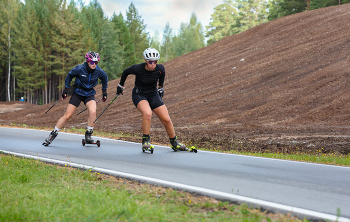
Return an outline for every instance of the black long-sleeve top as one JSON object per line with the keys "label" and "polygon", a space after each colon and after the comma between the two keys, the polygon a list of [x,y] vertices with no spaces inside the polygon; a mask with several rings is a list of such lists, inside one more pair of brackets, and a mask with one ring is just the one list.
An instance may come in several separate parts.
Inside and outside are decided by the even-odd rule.
{"label": "black long-sleeve top", "polygon": [[127,76],[131,74],[135,75],[135,86],[143,91],[151,91],[157,89],[157,84],[158,80],[159,82],[158,86],[163,87],[165,76],[165,69],[163,65],[161,64],[157,64],[155,70],[151,71],[149,71],[145,69],[146,63],[142,63],[140,64],[136,64],[125,69],[122,74],[119,85],[124,86]]}

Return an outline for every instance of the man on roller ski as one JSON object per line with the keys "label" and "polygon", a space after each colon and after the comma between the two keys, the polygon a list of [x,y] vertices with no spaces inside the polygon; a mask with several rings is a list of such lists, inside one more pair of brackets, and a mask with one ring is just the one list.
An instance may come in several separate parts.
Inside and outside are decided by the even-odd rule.
{"label": "man on roller ski", "polygon": [[87,130],[85,133],[85,142],[88,144],[93,144],[95,140],[92,140],[91,136],[93,132],[94,125],[94,121],[96,117],[96,107],[95,96],[96,92],[93,87],[95,87],[98,83],[99,78],[102,82],[102,101],[105,102],[107,98],[107,90],[108,78],[106,73],[98,65],[100,58],[99,54],[95,52],[91,51],[85,54],[85,59],[86,61],[82,64],[78,65],[69,72],[65,80],[65,87],[62,93],[62,98],[65,99],[67,98],[67,94],[70,87],[70,83],[75,76],[75,87],[73,95],[72,95],[66,110],[65,114],[60,118],[56,124],[55,129],[51,132],[49,136],[43,143],[44,146],[48,146],[57,137],[58,133],[70,118],[73,114],[76,109],[80,104],[82,100],[87,108],[89,114],[88,119]]}
{"label": "man on roller ski", "polygon": [[[148,48],[142,52],[146,63],[137,64],[125,69],[122,74],[117,90],[117,95],[123,94],[123,90],[125,89],[124,84],[129,74],[135,75],[135,85],[132,92],[132,100],[137,109],[139,110],[142,116],[142,129],[143,133],[142,140],[142,149],[144,153],[147,150],[153,152],[153,147],[150,143],[150,134],[152,111],[156,114],[166,129],[166,131],[170,139],[171,146],[174,151],[180,150],[183,151],[188,151],[185,145],[179,142],[178,142],[172,122],[167,109],[162,100],[164,93],[163,85],[165,77],[165,69],[163,65],[156,63],[160,58],[159,52],[153,48]],[[157,82],[158,84],[158,90],[157,87]]]}

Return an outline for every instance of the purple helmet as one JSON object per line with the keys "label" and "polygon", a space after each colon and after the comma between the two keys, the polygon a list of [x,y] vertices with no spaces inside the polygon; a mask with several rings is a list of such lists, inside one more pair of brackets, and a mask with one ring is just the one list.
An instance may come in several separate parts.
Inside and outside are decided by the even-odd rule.
{"label": "purple helmet", "polygon": [[100,57],[98,53],[91,51],[90,51],[86,53],[85,58],[87,63],[89,63],[91,61],[99,61],[100,59]]}

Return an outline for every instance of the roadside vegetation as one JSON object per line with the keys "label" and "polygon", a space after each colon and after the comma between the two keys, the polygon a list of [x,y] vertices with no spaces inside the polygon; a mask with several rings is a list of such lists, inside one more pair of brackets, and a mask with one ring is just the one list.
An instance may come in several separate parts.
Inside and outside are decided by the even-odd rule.
{"label": "roadside vegetation", "polygon": [[208,197],[198,196],[189,193],[147,184],[143,184],[94,172],[44,163],[38,160],[21,158],[0,153],[0,164],[1,168],[0,181],[0,221],[132,221],[301,221],[289,215],[274,214],[250,208],[246,205],[236,205],[226,202],[222,202]]}

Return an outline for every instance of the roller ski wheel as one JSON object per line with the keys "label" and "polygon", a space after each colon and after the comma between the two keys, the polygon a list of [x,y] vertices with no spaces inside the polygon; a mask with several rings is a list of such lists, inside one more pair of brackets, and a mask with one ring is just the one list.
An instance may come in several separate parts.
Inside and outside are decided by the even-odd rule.
{"label": "roller ski wheel", "polygon": [[143,145],[142,150],[143,152],[148,151],[152,152],[150,153],[153,154],[154,148],[154,146],[150,145],[151,146],[146,146],[144,147]]}
{"label": "roller ski wheel", "polygon": [[89,142],[84,139],[82,139],[82,145],[85,146],[85,144],[96,144],[98,148],[99,146],[100,148],[100,141],[98,140],[95,142]]}
{"label": "roller ski wheel", "polygon": [[197,153],[197,149],[193,146],[188,150],[191,152]]}

